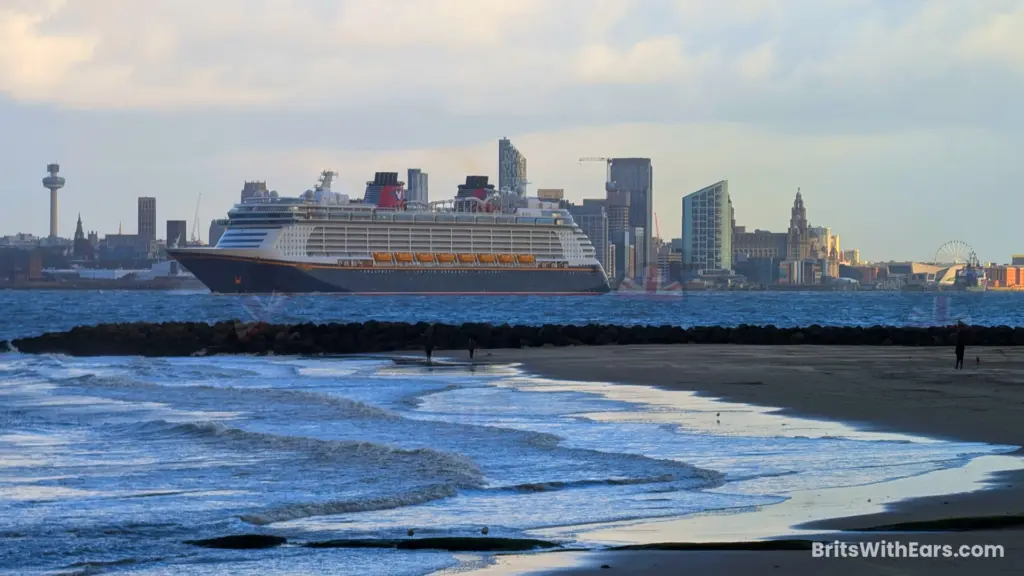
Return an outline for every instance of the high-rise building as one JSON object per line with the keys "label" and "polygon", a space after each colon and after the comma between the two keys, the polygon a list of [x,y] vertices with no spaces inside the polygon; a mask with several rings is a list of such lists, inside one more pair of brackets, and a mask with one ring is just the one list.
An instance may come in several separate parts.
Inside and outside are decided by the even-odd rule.
{"label": "high-rise building", "polygon": [[152,197],[138,197],[138,218],[137,233],[140,240],[152,241],[156,241],[156,199]]}
{"label": "high-rise building", "polygon": [[610,268],[616,271],[616,278],[621,278],[630,275],[628,263],[630,259],[630,247],[632,243],[629,233],[630,228],[629,224],[630,204],[631,198],[628,192],[611,189],[608,189],[605,204],[605,209],[608,217],[609,235],[609,242],[615,246],[613,264]]}
{"label": "high-rise building", "polygon": [[167,247],[184,247],[188,240],[186,232],[186,221],[176,220],[168,220],[166,223],[166,243]]}
{"label": "high-rise building", "polygon": [[[637,227],[630,227],[631,242],[632,248],[632,259],[634,263],[634,271],[630,274],[634,277],[647,278],[653,271],[657,264],[656,258],[648,261],[644,259],[644,250],[645,240],[647,237],[644,229]],[[652,267],[644,266],[645,260],[650,263]]]}
{"label": "high-rise building", "polygon": [[636,263],[637,270],[643,271],[647,266],[656,264],[656,256],[652,252],[652,233],[654,229],[653,214],[653,170],[650,158],[614,158],[609,161],[609,189],[629,194],[629,226],[635,229],[641,227],[644,231],[643,244],[640,251],[640,257]]}
{"label": "high-rise building", "polygon": [[683,197],[682,214],[682,264],[689,271],[732,270],[732,208],[728,190],[728,181],[724,180]]}
{"label": "high-rise building", "polygon": [[527,176],[527,161],[525,156],[520,153],[507,137],[499,140],[498,157],[499,169],[498,190],[508,190],[522,196],[526,194]]}
{"label": "high-rise building", "polygon": [[405,198],[407,202],[416,202],[424,204],[429,204],[428,179],[428,174],[417,168],[408,169],[407,193]]}
{"label": "high-rise building", "polygon": [[226,230],[229,222],[227,219],[219,219],[211,221],[208,233],[209,235],[209,245],[215,247]]}
{"label": "high-rise building", "polygon": [[570,205],[568,209],[574,220],[588,237],[595,248],[595,255],[607,274],[611,267],[608,258],[609,235],[608,228],[608,219],[604,206],[604,200],[584,200],[582,205]]}

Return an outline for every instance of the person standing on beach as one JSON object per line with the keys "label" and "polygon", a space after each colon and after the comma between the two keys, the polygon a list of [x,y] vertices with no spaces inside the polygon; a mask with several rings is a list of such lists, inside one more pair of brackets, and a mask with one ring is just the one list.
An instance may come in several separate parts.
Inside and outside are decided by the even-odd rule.
{"label": "person standing on beach", "polygon": [[432,361],[432,354],[434,347],[434,328],[432,324],[423,334],[424,346],[428,362]]}
{"label": "person standing on beach", "polygon": [[963,369],[963,365],[967,340],[967,333],[965,325],[961,322],[958,322],[957,328],[956,351],[956,360],[955,369],[961,370]]}
{"label": "person standing on beach", "polygon": [[474,338],[470,337],[468,341],[468,345],[469,359],[473,360],[476,347],[476,342]]}

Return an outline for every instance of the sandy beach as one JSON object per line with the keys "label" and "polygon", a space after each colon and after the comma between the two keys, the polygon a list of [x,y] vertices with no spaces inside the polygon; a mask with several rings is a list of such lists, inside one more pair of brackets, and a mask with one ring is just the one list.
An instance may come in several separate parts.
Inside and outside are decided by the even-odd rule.
{"label": "sandy beach", "polygon": [[[839,421],[864,429],[955,440],[1021,446],[1024,436],[1024,349],[969,348],[965,370],[955,372],[953,349],[936,348],[788,346],[681,346],[612,346],[478,351],[478,362],[519,363],[524,370],[547,378],[654,386],[667,390],[693,392],[727,401],[777,408],[780,413]],[[1024,473],[1015,471],[980,475],[988,489],[898,501],[876,513],[824,520],[789,509],[789,517],[806,529],[851,531],[840,534],[843,541],[888,541],[951,544],[1003,544],[1004,559],[901,559],[869,558],[826,560],[813,557],[810,551],[634,550],[503,557],[498,564],[478,574],[678,574],[681,569],[703,574],[791,573],[878,574],[952,574],[972,570],[979,574],[1024,573]],[[647,540],[675,542],[700,519],[682,519],[648,525]],[[465,351],[435,352],[437,357],[466,358]],[[985,518],[1018,516],[997,526]],[[836,536],[832,534],[812,540],[829,541]]]}

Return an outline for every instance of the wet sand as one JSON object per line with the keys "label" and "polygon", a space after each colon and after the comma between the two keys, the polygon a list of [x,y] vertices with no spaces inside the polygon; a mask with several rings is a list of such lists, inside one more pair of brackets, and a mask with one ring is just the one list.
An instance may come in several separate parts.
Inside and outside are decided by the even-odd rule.
{"label": "wet sand", "polygon": [[[666,390],[693,392],[728,401],[778,408],[784,414],[840,421],[862,429],[1015,446],[1024,445],[1024,348],[969,348],[965,370],[955,372],[952,348],[681,345],[677,346],[617,346],[478,351],[477,362],[520,363],[526,371],[547,378],[656,386]],[[810,551],[637,550],[510,556],[478,574],[678,574],[682,570],[703,574],[741,574],[767,572],[775,574],[925,574],[937,576],[975,570],[977,574],[1024,573],[1024,475],[1020,470],[989,475],[979,463],[973,472],[989,489],[906,500],[905,492],[868,515],[822,519],[813,498],[802,505],[812,513],[802,514],[799,503],[777,505],[787,520],[813,531],[849,530],[838,537],[844,541],[890,541],[953,544],[1002,544],[1005,548],[1004,559],[901,559],[869,558],[826,560],[813,557]],[[736,519],[703,517],[657,522],[621,530],[645,532],[638,540],[684,543],[696,531]],[[1023,520],[998,527],[980,520],[959,522],[959,532],[933,532],[948,527],[949,519],[979,518],[1016,515]],[[435,356],[466,360],[465,351],[437,352]],[[891,487],[885,484],[857,489],[882,494]],[[743,517],[753,523],[770,508]],[[831,533],[809,539],[829,542],[837,537]],[[877,527],[890,527],[884,532],[863,532]],[[861,492],[837,493],[849,498]],[[924,524],[898,526],[909,521]]]}

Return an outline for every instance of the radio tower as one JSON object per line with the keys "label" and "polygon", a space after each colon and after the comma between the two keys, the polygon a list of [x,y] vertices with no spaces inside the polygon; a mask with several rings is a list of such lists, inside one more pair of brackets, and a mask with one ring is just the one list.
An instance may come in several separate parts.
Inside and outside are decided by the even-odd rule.
{"label": "radio tower", "polygon": [[47,164],[48,176],[42,179],[42,185],[50,191],[50,221],[49,238],[57,238],[58,234],[58,191],[65,186],[65,178],[58,176],[59,168],[59,164],[55,163]]}

